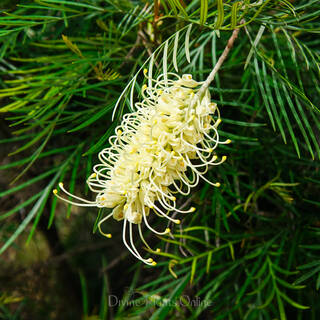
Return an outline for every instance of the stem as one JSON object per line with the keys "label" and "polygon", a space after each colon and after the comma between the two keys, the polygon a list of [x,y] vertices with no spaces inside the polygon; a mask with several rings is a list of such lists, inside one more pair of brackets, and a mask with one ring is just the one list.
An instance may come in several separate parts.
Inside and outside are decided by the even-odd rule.
{"label": "stem", "polygon": [[[196,95],[194,100],[192,104],[192,106],[194,106],[197,100],[202,98],[205,92],[208,88],[211,82],[213,81],[216,74],[229,54],[229,52],[233,46],[234,42],[238,36],[240,29],[238,28],[239,29],[234,29],[234,30],[231,36],[228,41],[227,45],[222,53],[213,69],[206,80],[202,85]],[[239,22],[242,24],[243,22],[244,21]]]}

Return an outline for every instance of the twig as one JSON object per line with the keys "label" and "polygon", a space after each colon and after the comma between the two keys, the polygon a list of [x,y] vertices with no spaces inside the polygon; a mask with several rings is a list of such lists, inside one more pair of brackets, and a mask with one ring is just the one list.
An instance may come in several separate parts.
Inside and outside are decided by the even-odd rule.
{"label": "twig", "polygon": [[[152,56],[152,50],[150,48],[150,44],[149,46],[148,40],[146,36],[143,32],[144,31],[139,31],[139,33],[138,33],[141,38],[142,42],[142,43],[145,47],[147,51],[149,56]],[[158,69],[159,65],[155,60],[155,64]]]}
{"label": "twig", "polygon": [[157,27],[159,16],[159,0],[154,0],[154,18],[152,23],[153,27],[154,37],[154,43],[157,43],[158,33],[158,27]]}
{"label": "twig", "polygon": [[[205,92],[208,88],[211,82],[213,81],[216,74],[220,68],[227,57],[235,41],[238,36],[240,29],[235,29],[232,34],[232,35],[229,39],[227,45],[222,53],[213,69],[206,80],[205,81],[200,88],[191,104],[192,107],[195,106],[196,102],[203,97],[203,96]],[[244,20],[241,20],[240,24],[244,24]]]}
{"label": "twig", "polygon": [[128,255],[128,252],[125,252],[123,253],[114,259],[104,268],[100,270],[100,275],[101,275],[111,269],[115,266]]}
{"label": "twig", "polygon": [[135,50],[140,46],[141,46],[140,41],[141,43],[141,36],[138,31],[136,40],[134,44],[127,54],[123,60],[123,61],[119,67],[119,69],[121,69],[123,68],[125,64],[127,64],[130,59],[131,59],[133,55]]}

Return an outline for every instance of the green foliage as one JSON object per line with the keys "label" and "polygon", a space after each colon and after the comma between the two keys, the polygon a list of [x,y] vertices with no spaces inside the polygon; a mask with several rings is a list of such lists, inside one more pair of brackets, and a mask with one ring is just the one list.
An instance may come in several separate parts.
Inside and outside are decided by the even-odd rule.
{"label": "green foliage", "polygon": [[[41,232],[49,244],[53,231],[58,229],[60,252],[50,246],[51,259],[58,259],[58,264],[66,259],[78,285],[79,303],[70,304],[70,312],[77,312],[85,319],[276,319],[318,319],[320,312],[318,291],[320,287],[319,224],[319,190],[320,128],[319,106],[320,62],[319,56],[320,2],[314,0],[286,1],[209,1],[163,0],[159,1],[95,0],[85,1],[36,0],[2,2],[0,10],[0,52],[1,172],[0,250],[1,256],[0,282],[10,276],[11,256],[24,250],[24,242],[31,244]],[[149,78],[165,72],[191,73],[196,80],[205,80],[226,45],[232,31],[237,25],[240,29],[239,37],[210,88],[213,101],[218,104],[223,121],[220,135],[233,141],[232,145],[221,145],[217,153],[228,156],[227,162],[208,171],[206,178],[221,182],[221,188],[213,188],[203,180],[187,200],[181,196],[180,203],[195,206],[198,211],[181,216],[182,224],[169,235],[150,240],[154,248],[161,248],[160,252],[147,249],[158,262],[157,268],[150,268],[134,261],[125,251],[119,236],[107,241],[95,234],[98,220],[109,210],[80,210],[60,203],[50,194],[62,179],[70,192],[92,197],[85,184],[100,150],[108,146],[108,139],[113,133],[123,114],[131,111],[145,81],[142,73],[146,67]],[[1,286],[0,303],[0,319],[41,319],[41,312],[21,292],[19,286],[15,290]],[[69,313],[56,315],[54,308],[62,310],[69,293],[60,291],[54,304],[41,301],[52,319],[72,318]],[[115,235],[121,234],[121,226],[116,223],[109,225]],[[110,306],[111,295],[117,296],[119,304]],[[54,270],[45,281],[51,286],[50,278],[57,277]],[[23,270],[32,270],[33,266],[28,266]]]}

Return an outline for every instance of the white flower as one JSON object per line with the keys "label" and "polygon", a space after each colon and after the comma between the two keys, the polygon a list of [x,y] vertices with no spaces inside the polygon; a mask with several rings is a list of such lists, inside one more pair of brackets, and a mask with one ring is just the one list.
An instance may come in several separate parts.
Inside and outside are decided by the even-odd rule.
{"label": "white flower", "polygon": [[[203,95],[199,97],[199,89],[200,83],[193,80],[191,75],[186,74],[181,77],[173,73],[168,73],[165,78],[162,74],[156,79],[149,79],[151,86],[144,85],[142,89],[143,101],[135,104],[136,112],[124,115],[121,125],[116,128],[116,134],[109,139],[110,146],[99,153],[100,164],[95,165],[93,169],[94,173],[88,178],[87,182],[90,189],[97,194],[95,201],[89,201],[75,196],[66,191],[60,182],[61,191],[82,202],[78,203],[60,197],[54,189],[55,195],[69,203],[81,206],[92,206],[113,208],[113,211],[99,222],[98,227],[102,234],[110,238],[111,234],[104,233],[101,229],[101,224],[111,217],[119,221],[123,220],[123,242],[134,256],[145,263],[151,265],[156,265],[152,258],[144,259],[134,245],[133,236],[133,226],[137,225],[140,237],[144,244],[150,249],[142,234],[141,224],[143,223],[153,232],[159,235],[170,233],[169,227],[160,233],[151,227],[148,221],[148,217],[152,212],[174,223],[179,224],[180,220],[172,218],[171,213],[175,212],[186,213],[196,211],[193,207],[185,211],[177,209],[175,194],[180,193],[188,196],[192,187],[196,186],[201,178],[216,187],[220,186],[220,182],[212,183],[203,176],[208,170],[209,165],[218,165],[226,160],[226,155],[219,159],[214,151],[220,143],[231,143],[229,139],[223,142],[219,140],[218,126],[221,121],[219,111],[216,104],[211,102],[208,88],[204,91]],[[129,244],[127,240],[127,227],[129,231]]]}

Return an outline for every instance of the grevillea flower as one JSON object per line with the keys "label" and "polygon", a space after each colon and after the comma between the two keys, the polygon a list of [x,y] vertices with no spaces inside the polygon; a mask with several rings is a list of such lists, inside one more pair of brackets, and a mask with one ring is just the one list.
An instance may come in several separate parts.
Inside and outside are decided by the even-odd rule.
{"label": "grevillea flower", "polygon": [[60,182],[60,189],[80,203],[62,198],[55,189],[53,194],[69,203],[81,206],[95,206],[101,208],[113,208],[112,212],[101,220],[98,225],[99,231],[105,236],[110,238],[111,234],[102,232],[101,224],[112,217],[119,221],[123,221],[123,242],[130,252],[138,259],[149,265],[157,265],[153,258],[143,258],[135,246],[133,236],[133,228],[137,227],[140,238],[145,245],[150,248],[143,236],[141,224],[145,224],[154,234],[163,235],[170,232],[169,227],[162,231],[157,231],[150,225],[149,216],[154,213],[158,216],[176,224],[180,224],[180,220],[173,218],[172,213],[186,213],[195,211],[194,206],[187,210],[181,210],[177,207],[176,194],[188,195],[193,187],[197,185],[200,178],[218,188],[221,183],[208,181],[204,175],[208,170],[209,166],[219,165],[226,160],[226,156],[218,157],[215,151],[219,144],[225,144],[232,141],[228,140],[220,142],[218,128],[221,121],[219,112],[216,103],[211,102],[209,91],[206,87],[199,95],[201,83],[193,80],[191,75],[186,74],[181,77],[173,73],[161,74],[157,79],[148,79],[149,86],[142,86],[142,102],[135,103],[135,112],[125,114],[120,126],[116,128],[115,134],[109,138],[110,146],[99,153],[100,163],[94,166],[92,175],[88,178],[87,183],[91,191],[97,193],[95,201],[89,201],[70,194]]}

